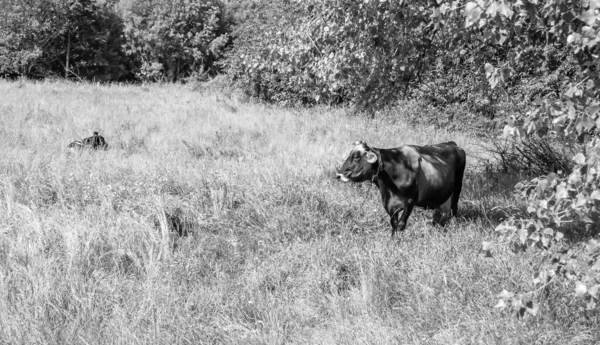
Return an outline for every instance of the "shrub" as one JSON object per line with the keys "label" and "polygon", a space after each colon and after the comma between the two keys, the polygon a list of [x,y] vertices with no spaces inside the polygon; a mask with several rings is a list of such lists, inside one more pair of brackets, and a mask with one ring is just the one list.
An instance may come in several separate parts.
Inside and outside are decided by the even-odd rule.
{"label": "shrub", "polygon": [[417,80],[431,58],[427,53],[431,49],[430,30],[424,24],[424,19],[428,14],[427,2],[421,1],[408,3],[392,2],[366,2],[342,1],[338,2],[311,2],[307,4],[291,3],[281,6],[288,12],[277,21],[267,20],[256,25],[267,28],[257,45],[234,57],[231,64],[233,78],[250,93],[261,98],[273,101],[312,103],[323,102],[327,103],[352,102],[362,109],[380,106],[394,100],[398,94],[406,94],[409,85]]}
{"label": "shrub", "polygon": [[489,163],[497,170],[506,174],[517,174],[523,176],[537,176],[560,172],[566,174],[570,174],[574,165],[571,159],[580,147],[577,145],[566,145],[564,143],[548,137],[541,138],[533,136],[524,140],[504,139],[500,139],[488,136],[489,145],[485,148],[491,158]]}
{"label": "shrub", "polygon": [[[600,287],[600,247],[594,238],[600,222],[600,140],[596,128],[600,123],[600,116],[598,60],[595,55],[600,48],[598,10],[600,6],[599,2],[569,1],[562,3],[499,2],[487,0],[467,3],[464,9],[466,27],[483,34],[490,41],[502,45],[507,42],[507,59],[496,67],[487,62],[484,68],[491,87],[508,86],[519,66],[526,63],[532,52],[529,48],[545,40],[546,46],[569,47],[563,56],[552,49],[544,50],[550,69],[557,70],[556,83],[549,89],[542,88],[538,99],[534,100],[530,111],[523,111],[515,123],[505,129],[528,135],[544,136],[551,131],[560,139],[566,141],[578,136],[584,145],[582,151],[573,157],[575,165],[569,176],[551,174],[518,184],[515,189],[527,199],[527,215],[508,219],[497,229],[512,246],[514,250],[539,249],[546,262],[533,282],[542,286],[530,294],[543,289],[558,276],[573,281],[575,294],[587,299],[589,309],[597,307]],[[505,290],[499,297],[498,307],[509,305],[520,312],[524,310],[535,314],[536,307],[526,305],[522,297]],[[561,59],[569,60],[563,69],[558,68]]]}

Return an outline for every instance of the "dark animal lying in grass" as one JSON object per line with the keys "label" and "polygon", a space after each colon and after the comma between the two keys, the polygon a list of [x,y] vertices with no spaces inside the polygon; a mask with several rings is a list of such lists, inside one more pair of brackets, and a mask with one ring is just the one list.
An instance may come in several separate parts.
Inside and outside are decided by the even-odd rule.
{"label": "dark animal lying in grass", "polygon": [[[439,223],[442,213],[446,213],[451,209],[452,215],[456,216],[466,162],[466,153],[453,142],[425,146],[405,145],[397,148],[387,149],[370,148],[364,141],[356,142],[354,148],[345,162],[337,173],[337,179],[344,181],[361,182],[369,180],[377,186],[380,190],[384,207],[391,218],[392,236],[399,230],[403,231],[414,206],[430,209],[436,209],[434,216],[434,222]],[[398,220],[399,212],[403,211],[402,216]]]}
{"label": "dark animal lying in grass", "polygon": [[85,138],[81,140],[77,140],[73,142],[68,145],[68,149],[75,150],[108,150],[108,145],[105,140],[102,136],[98,135],[98,132],[93,132],[93,136]]}

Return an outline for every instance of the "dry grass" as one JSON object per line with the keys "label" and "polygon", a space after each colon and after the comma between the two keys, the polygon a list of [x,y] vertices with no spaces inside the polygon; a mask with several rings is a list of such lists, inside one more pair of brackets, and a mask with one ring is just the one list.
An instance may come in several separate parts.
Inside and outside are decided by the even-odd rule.
{"label": "dry grass", "polygon": [[[501,177],[491,182],[472,171],[467,178],[460,210],[466,215],[443,229],[429,225],[430,211],[416,211],[398,241],[390,241],[389,223],[374,187],[340,184],[332,178],[334,170],[346,157],[354,140],[362,139],[379,148],[407,143],[422,144],[453,140],[472,154],[479,147],[475,139],[464,134],[410,127],[398,119],[411,114],[408,105],[397,118],[369,121],[332,109],[286,110],[238,101],[234,96],[208,92],[198,93],[181,86],[103,86],[60,83],[0,82],[0,344],[283,344],[591,344],[599,339],[599,325],[566,296],[566,288],[554,285],[538,316],[521,318],[492,308],[501,289],[526,289],[538,260],[531,254],[515,256],[500,246],[492,259],[477,254],[482,241],[494,238],[492,227],[515,203]],[[94,129],[104,135],[112,149],[106,152],[68,154],[65,149],[69,141],[91,135]],[[171,220],[164,213],[179,219],[190,233],[182,238],[169,231]]]}

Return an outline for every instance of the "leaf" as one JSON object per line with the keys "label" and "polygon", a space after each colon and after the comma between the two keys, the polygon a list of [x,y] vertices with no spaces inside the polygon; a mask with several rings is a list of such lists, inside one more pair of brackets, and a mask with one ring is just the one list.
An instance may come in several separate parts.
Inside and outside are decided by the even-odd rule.
{"label": "leaf", "polygon": [[479,21],[480,18],[482,13],[482,9],[474,2],[468,2],[465,7],[465,27],[469,28],[468,27]]}
{"label": "leaf", "polygon": [[513,12],[509,5],[504,1],[502,1],[499,6],[499,12],[504,16],[509,18],[512,17],[513,13]]}
{"label": "leaf", "polygon": [[569,175],[568,179],[568,183],[571,185],[578,186],[581,182],[581,174],[580,170],[575,170]]}
{"label": "leaf", "polygon": [[550,228],[545,228],[542,232],[543,234],[550,235],[554,235],[554,229]]}
{"label": "leaf", "polygon": [[517,229],[514,225],[503,223],[502,223],[496,227],[495,230],[497,232],[504,235],[508,233],[510,233],[511,236]]}
{"label": "leaf", "polygon": [[545,235],[541,240],[543,247],[546,247],[547,248],[550,241],[550,238],[546,237]]}
{"label": "leaf", "polygon": [[495,68],[490,63],[486,63],[484,67],[486,73],[486,77],[489,78],[495,70]]}
{"label": "leaf", "polygon": [[599,256],[596,260],[596,261],[593,266],[592,264],[592,269],[596,271],[600,271],[600,258]]}
{"label": "leaf", "polygon": [[537,186],[538,192],[542,192],[546,190],[548,187],[549,183],[548,179],[540,179],[538,182]]}
{"label": "leaf", "polygon": [[564,127],[565,124],[567,119],[567,115],[563,115],[556,118],[552,121],[552,123],[555,127]]}
{"label": "leaf", "polygon": [[600,106],[596,105],[594,106],[592,106],[587,109],[588,114],[593,118],[600,110]]}
{"label": "leaf", "polygon": [[486,10],[486,14],[491,18],[495,17],[499,9],[499,4],[496,2],[491,2],[487,8]]}
{"label": "leaf", "polygon": [[595,39],[596,37],[596,33],[594,29],[588,26],[584,26],[581,30],[582,36],[587,38],[590,39]]}
{"label": "leaf", "polygon": [[565,198],[568,196],[568,192],[566,188],[562,185],[558,185],[556,189],[556,193],[555,196],[557,200],[560,200]]}
{"label": "leaf", "polygon": [[576,282],[575,292],[577,296],[582,296],[586,294],[587,290],[586,286],[581,282],[579,281]]}
{"label": "leaf", "polygon": [[586,247],[586,254],[589,255],[594,255],[599,249],[600,251],[600,247],[598,244],[595,240],[590,240]]}
{"label": "leaf", "polygon": [[581,165],[585,164],[586,160],[585,155],[584,157],[583,153],[579,153],[573,157],[573,160],[576,164]]}
{"label": "leaf", "polygon": [[591,193],[590,197],[591,199],[596,200],[600,200],[600,190],[595,190]]}
{"label": "leaf", "polygon": [[577,195],[577,199],[574,206],[576,208],[580,208],[586,205],[588,200],[588,198],[583,194],[581,193]]}
{"label": "leaf", "polygon": [[[502,138],[508,138],[512,137],[516,138],[520,138],[525,136],[525,131],[519,126],[514,126],[511,124],[506,124],[503,130]],[[516,186],[515,186],[515,188],[521,188]]]}
{"label": "leaf", "polygon": [[492,77],[488,78],[490,85],[490,86],[493,90],[501,81],[501,79],[498,73],[494,72],[491,76]]}
{"label": "leaf", "polygon": [[[572,44],[577,44],[581,42],[581,35],[577,33],[571,33],[567,38],[567,43]],[[570,95],[568,94],[568,98],[572,96],[572,92]],[[567,93],[571,92],[571,90],[570,89]]]}
{"label": "leaf", "polygon": [[578,19],[579,19],[591,26],[595,24],[597,17],[594,10],[592,9],[591,9],[581,13],[578,17]]}
{"label": "leaf", "polygon": [[562,17],[563,21],[567,22],[568,23],[572,21],[575,17],[572,12],[569,11],[567,12],[562,13]]}

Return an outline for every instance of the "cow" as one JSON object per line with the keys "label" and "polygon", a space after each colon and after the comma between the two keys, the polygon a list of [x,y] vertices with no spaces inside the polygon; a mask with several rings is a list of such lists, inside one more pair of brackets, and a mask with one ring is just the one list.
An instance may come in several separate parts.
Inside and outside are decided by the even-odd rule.
{"label": "cow", "polygon": [[442,214],[451,211],[452,215],[456,216],[466,162],[466,155],[463,149],[459,148],[455,142],[450,142],[424,146],[408,145],[388,149],[370,148],[366,142],[358,141],[349,156],[337,172],[336,178],[344,182],[359,182],[370,181],[377,186],[380,191],[384,207],[390,218],[393,238],[397,230],[402,231],[406,228],[407,220],[415,206],[427,209],[435,209],[434,216],[434,223],[440,223]]}
{"label": "cow", "polygon": [[108,145],[103,137],[98,134],[98,132],[93,132],[93,136],[85,138],[81,140],[77,140],[69,144],[67,148],[74,151],[75,150],[93,149],[94,150],[108,150]]}

